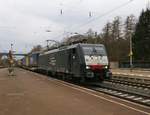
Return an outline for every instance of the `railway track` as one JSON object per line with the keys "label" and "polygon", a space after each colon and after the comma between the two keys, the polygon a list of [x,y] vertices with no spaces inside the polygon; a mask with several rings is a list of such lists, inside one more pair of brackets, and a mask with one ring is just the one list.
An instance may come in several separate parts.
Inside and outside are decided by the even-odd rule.
{"label": "railway track", "polygon": [[138,77],[134,76],[136,77],[127,76],[113,75],[112,80],[118,81],[122,82],[120,81],[131,83],[133,84],[134,83],[142,85],[150,85],[150,79],[148,78],[144,78]]}
{"label": "railway track", "polygon": [[150,80],[146,81],[148,80],[144,80],[145,82],[136,81],[129,79],[131,80],[128,80],[124,79],[126,80],[122,79],[113,79],[113,78],[109,80],[105,80],[108,82],[119,84],[127,85],[140,88],[147,89],[145,88],[150,89],[150,83],[148,83],[149,81]]}
{"label": "railway track", "polygon": [[117,97],[127,100],[137,103],[148,106],[150,106],[150,98],[143,96],[138,95],[133,93],[123,91],[114,89],[113,88],[103,87],[90,86],[87,88],[89,88],[96,91],[104,93]]}
{"label": "railway track", "polygon": [[150,88],[148,87],[142,86],[142,84],[140,84],[140,85],[133,82],[133,85],[132,82],[128,83],[126,82],[128,81],[124,81],[123,83],[123,79],[121,82],[118,82],[118,80],[114,81],[116,80],[108,80],[101,83],[91,83],[93,84],[89,83],[86,86],[86,87],[91,89],[94,90],[108,94],[114,96],[135,102],[143,105],[150,106]]}
{"label": "railway track", "polygon": [[[71,81],[66,81],[72,84],[79,85],[84,87],[87,88],[110,95],[127,100],[143,105],[148,106],[150,106],[150,88],[149,86],[150,84],[146,82],[140,82],[142,83],[134,81],[133,82],[130,78],[130,80],[117,79],[113,79],[111,80],[107,80],[102,83],[87,83],[83,85],[79,84],[80,83],[75,83]],[[145,79],[144,81],[146,81]]]}
{"label": "railway track", "polygon": [[105,93],[109,95],[124,99],[130,101],[143,105],[148,106],[150,106],[150,87],[145,87],[145,83],[143,86],[143,83],[139,85],[138,83],[131,82],[127,83],[127,81],[124,81],[124,83],[122,79],[120,84],[117,79],[116,82],[113,78],[113,80],[107,80],[102,83],[87,83],[83,85],[77,83],[69,82],[70,83],[71,83],[82,86],[86,88],[87,88],[100,92]]}
{"label": "railway track", "polygon": [[[127,100],[144,105],[149,106],[150,106],[150,89],[149,85],[150,85],[149,81],[143,80],[142,79],[138,80],[127,78],[126,79],[122,77],[116,77],[112,76],[114,77],[110,80],[107,80],[102,83],[87,83],[83,85],[79,84],[80,83],[75,83],[71,81],[65,81],[70,83],[72,84],[79,85],[93,90],[104,93],[120,98]],[[143,82],[139,82],[140,80],[144,81]]]}

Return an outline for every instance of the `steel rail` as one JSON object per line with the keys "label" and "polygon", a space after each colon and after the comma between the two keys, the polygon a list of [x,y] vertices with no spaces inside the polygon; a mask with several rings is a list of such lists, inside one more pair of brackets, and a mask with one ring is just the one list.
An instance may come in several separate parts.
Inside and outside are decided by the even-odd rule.
{"label": "steel rail", "polygon": [[98,86],[94,85],[89,85],[84,87],[100,92],[110,95],[120,98],[134,102],[140,104],[147,106],[150,106],[150,98],[144,95],[142,95],[132,92],[123,90],[118,88],[119,89],[112,87],[110,87],[102,85]]}
{"label": "steel rail", "polygon": [[127,85],[136,87],[143,88],[143,89],[146,88],[150,89],[150,84],[148,83],[139,82],[127,80],[117,79],[112,79],[108,80],[105,80],[105,81],[113,83]]}

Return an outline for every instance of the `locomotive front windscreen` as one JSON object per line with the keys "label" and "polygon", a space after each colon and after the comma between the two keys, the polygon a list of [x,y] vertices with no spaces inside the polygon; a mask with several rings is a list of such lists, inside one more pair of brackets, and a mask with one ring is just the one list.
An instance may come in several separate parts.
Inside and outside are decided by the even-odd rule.
{"label": "locomotive front windscreen", "polygon": [[98,65],[96,64],[100,65],[98,64],[103,65],[108,65],[108,60],[106,52],[104,46],[83,46],[83,49],[85,61],[86,65]]}
{"label": "locomotive front windscreen", "polygon": [[106,56],[106,52],[103,46],[92,46],[94,47],[90,46],[86,46],[85,48],[85,46],[83,47],[84,55],[92,55],[90,56],[94,55],[98,56],[96,55],[105,56]]}

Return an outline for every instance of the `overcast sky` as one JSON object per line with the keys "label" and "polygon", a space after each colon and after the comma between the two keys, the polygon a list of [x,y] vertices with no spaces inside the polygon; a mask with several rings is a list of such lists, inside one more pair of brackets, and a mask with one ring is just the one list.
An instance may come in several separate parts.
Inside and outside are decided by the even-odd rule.
{"label": "overcast sky", "polygon": [[[100,32],[104,25],[108,21],[112,21],[115,16],[120,16],[124,20],[128,15],[133,14],[138,17],[141,11],[146,8],[146,3],[147,5],[148,0],[133,0],[129,4],[125,4],[132,0],[0,0],[0,52],[8,51],[12,42],[14,45],[14,49],[18,52],[26,52],[30,50],[34,46],[38,44],[47,45],[45,40],[50,39],[58,40],[59,41],[63,39],[63,37],[68,35],[73,32],[84,33],[90,28],[96,31]],[[92,12],[92,17],[89,17],[89,12]],[[118,9],[114,11],[112,10],[116,8]],[[116,7],[122,6],[124,6],[120,8]],[[62,9],[62,15],[60,14]],[[47,32],[48,29],[51,32]]]}

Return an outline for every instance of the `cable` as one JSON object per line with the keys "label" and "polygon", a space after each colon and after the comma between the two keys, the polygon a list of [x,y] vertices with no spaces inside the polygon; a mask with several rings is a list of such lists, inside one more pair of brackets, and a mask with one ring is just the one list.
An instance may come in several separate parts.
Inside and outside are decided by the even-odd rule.
{"label": "cable", "polygon": [[105,13],[94,18],[93,18],[87,22],[83,24],[76,27],[77,28],[81,28],[90,23],[94,21],[107,15],[121,8],[126,6],[132,2],[133,1],[135,0],[131,0],[123,4],[112,9]]}
{"label": "cable", "polygon": [[[124,3],[110,10],[105,13],[94,18],[90,18],[90,20],[85,23],[84,23],[73,28],[73,29],[77,29],[75,28],[79,29],[92,22],[105,16],[121,8],[126,6],[135,0],[131,0],[129,1]],[[63,36],[62,35],[62,34],[58,36],[59,37]],[[70,28],[71,28],[71,27],[70,26]],[[57,38],[57,37],[56,36],[56,38]]]}

